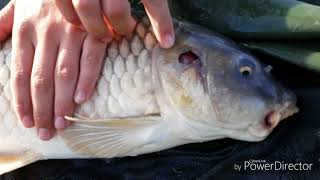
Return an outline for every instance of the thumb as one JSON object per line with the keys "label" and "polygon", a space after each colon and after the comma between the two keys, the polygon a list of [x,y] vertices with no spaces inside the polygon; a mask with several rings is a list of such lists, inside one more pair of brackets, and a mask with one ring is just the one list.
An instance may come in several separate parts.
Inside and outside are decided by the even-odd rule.
{"label": "thumb", "polygon": [[12,0],[0,11],[0,42],[3,41],[11,34],[13,25],[14,15],[14,1]]}

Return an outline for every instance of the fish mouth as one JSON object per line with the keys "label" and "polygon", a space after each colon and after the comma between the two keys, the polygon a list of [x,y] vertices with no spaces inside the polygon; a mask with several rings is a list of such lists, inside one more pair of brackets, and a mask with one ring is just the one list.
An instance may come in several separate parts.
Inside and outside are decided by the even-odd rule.
{"label": "fish mouth", "polygon": [[264,124],[266,129],[272,129],[277,126],[279,122],[291,116],[299,111],[298,107],[296,106],[297,100],[297,98],[294,93],[290,91],[285,89],[282,97],[279,103],[272,110],[267,113],[264,120]]}
{"label": "fish mouth", "polygon": [[279,122],[291,116],[299,111],[298,107],[296,106],[296,102],[289,102],[289,101],[284,103],[274,110],[273,110],[266,114],[264,121],[265,126],[270,129],[274,128]]}
{"label": "fish mouth", "polygon": [[268,112],[265,116],[263,123],[263,125],[253,126],[249,127],[249,134],[255,138],[254,142],[255,141],[260,141],[266,138],[277,125],[283,120],[291,116],[299,111],[295,101],[287,101],[276,108]]}

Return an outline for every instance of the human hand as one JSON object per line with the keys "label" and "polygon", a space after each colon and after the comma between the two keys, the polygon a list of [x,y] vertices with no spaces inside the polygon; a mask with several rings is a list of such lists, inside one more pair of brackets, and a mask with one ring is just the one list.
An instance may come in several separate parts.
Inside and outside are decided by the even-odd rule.
{"label": "human hand", "polygon": [[0,12],[0,25],[1,23],[0,30],[0,42],[4,41],[11,33],[12,31],[13,22],[14,6],[14,1],[10,1],[7,6],[4,7]]}
{"label": "human hand", "polygon": [[[54,136],[55,128],[62,129],[68,127],[68,122],[63,117],[67,115],[72,115],[75,105],[74,100],[74,92],[77,84],[82,83],[87,85],[79,92],[86,92],[86,94],[82,93],[80,99],[85,100],[91,93],[99,74],[107,43],[97,40],[80,29],[67,22],[56,7],[52,0],[37,0],[31,1],[17,0],[9,3],[0,13],[0,40],[4,39],[10,34],[13,23],[12,36],[12,63],[11,85],[13,97],[13,104],[19,119],[25,127],[31,127],[36,126],[39,138],[43,140],[48,140]],[[14,16],[14,25],[13,22],[13,14]]]}
{"label": "human hand", "polygon": [[[133,31],[136,23],[135,22],[131,15],[131,8],[128,0],[58,0],[54,0],[57,6],[68,21],[76,25],[82,24],[86,31],[90,33],[97,38],[103,41],[107,41],[112,38],[113,31],[121,35],[126,35]],[[157,39],[163,48],[170,48],[174,43],[174,33],[172,21],[168,5],[166,0],[142,0],[147,13],[149,17]]]}

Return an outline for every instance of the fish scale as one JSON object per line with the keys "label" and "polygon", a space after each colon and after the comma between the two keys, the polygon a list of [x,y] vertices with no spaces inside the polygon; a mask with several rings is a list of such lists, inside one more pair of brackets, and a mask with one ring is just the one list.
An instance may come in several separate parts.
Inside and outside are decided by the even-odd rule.
{"label": "fish scale", "polygon": [[[108,45],[98,81],[91,98],[81,105],[77,105],[73,117],[66,117],[67,120],[74,122],[71,126],[64,130],[59,130],[50,141],[42,141],[37,137],[35,128],[29,129],[24,128],[18,120],[13,110],[10,83],[11,39],[0,46],[0,175],[36,161],[46,159],[87,158],[108,158],[138,155],[162,150],[189,143],[202,142],[226,137],[246,141],[261,141],[267,137],[281,120],[297,112],[295,95],[290,91],[274,81],[254,57],[238,48],[234,43],[221,36],[197,26],[183,22],[174,21],[176,37],[175,45],[169,49],[163,49],[158,46],[149,22],[144,19],[137,24],[133,33],[126,37],[118,37]],[[249,75],[244,76],[242,70],[249,70]]]}
{"label": "fish scale", "polygon": [[105,59],[102,70],[102,74],[97,83],[96,91],[92,97],[82,105],[78,106],[76,110],[76,113],[89,118],[100,118],[134,116],[159,112],[157,103],[154,95],[154,91],[151,85],[151,72],[150,53],[145,44],[147,43],[149,47],[154,46],[155,38],[152,34],[152,32],[148,32],[149,36],[143,36],[146,34],[145,25],[140,22],[137,26],[135,33],[131,38],[123,38],[117,42],[115,41],[110,44],[107,51],[108,56]]}
{"label": "fish scale", "polygon": [[11,114],[13,114],[13,111],[10,105],[11,95],[10,88],[10,84],[9,80],[10,74],[9,70],[10,66],[10,60],[9,60],[11,56],[10,54],[11,46],[11,40],[9,40],[5,42],[7,43],[2,44],[0,54],[0,74],[1,72],[0,81],[0,119],[4,120],[4,126],[6,127],[5,129],[1,131],[1,136],[4,137],[10,135],[13,130],[13,129],[17,127],[17,122],[16,120],[11,118]]}
{"label": "fish scale", "polygon": [[[102,69],[94,92],[89,100],[82,104],[76,106],[75,113],[85,117],[98,119],[115,117],[137,116],[152,113],[159,113],[159,108],[155,98],[154,92],[151,83],[151,74],[150,51],[156,44],[156,40],[152,32],[145,26],[150,26],[149,22],[145,21],[138,24],[136,29],[131,36],[117,40],[113,40],[107,47]],[[35,137],[35,130],[25,129],[18,120],[14,112],[11,100],[10,77],[11,47],[11,39],[0,45],[0,112],[0,119],[2,122],[0,125],[0,133],[1,137],[0,142],[3,146],[11,144],[11,141],[27,142],[29,143],[21,143],[26,148],[30,148],[37,143],[40,149],[43,144],[54,149],[59,149],[68,152],[63,146],[60,138],[49,142],[43,142]]]}
{"label": "fish scale", "polygon": [[[13,139],[16,144],[20,144],[20,143],[25,141],[25,138],[31,136],[28,134],[35,133],[23,127],[19,121],[18,121],[16,116],[13,110],[11,99],[10,79],[11,45],[11,38],[4,43],[4,44],[0,45],[0,75],[1,73],[0,80],[0,113],[1,126],[0,134],[2,147],[3,146],[9,145]],[[28,143],[31,144],[33,143]],[[1,152],[1,147],[0,150]]]}

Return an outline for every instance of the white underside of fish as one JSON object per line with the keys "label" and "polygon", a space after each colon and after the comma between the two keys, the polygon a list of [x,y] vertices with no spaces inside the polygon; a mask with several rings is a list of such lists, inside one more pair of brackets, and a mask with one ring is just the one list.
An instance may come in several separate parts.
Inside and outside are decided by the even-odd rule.
{"label": "white underside of fish", "polygon": [[[164,144],[160,141],[168,137],[166,123],[162,122],[152,82],[150,53],[157,43],[153,33],[146,26],[149,22],[145,22],[137,25],[135,32],[129,37],[113,41],[108,47],[101,74],[94,93],[89,101],[77,106],[75,113],[80,116],[77,120],[87,118],[92,119],[102,119],[95,122],[75,122],[73,126],[62,132],[58,132],[56,136],[50,141],[43,141],[38,139],[35,129],[28,129],[24,128],[15,115],[11,101],[10,78],[11,40],[3,44],[0,51],[0,154],[0,174],[4,173],[41,159],[79,158],[98,157],[103,158],[134,155],[161,150],[174,146],[176,143],[174,138]],[[159,138],[159,142],[151,142]]]}

